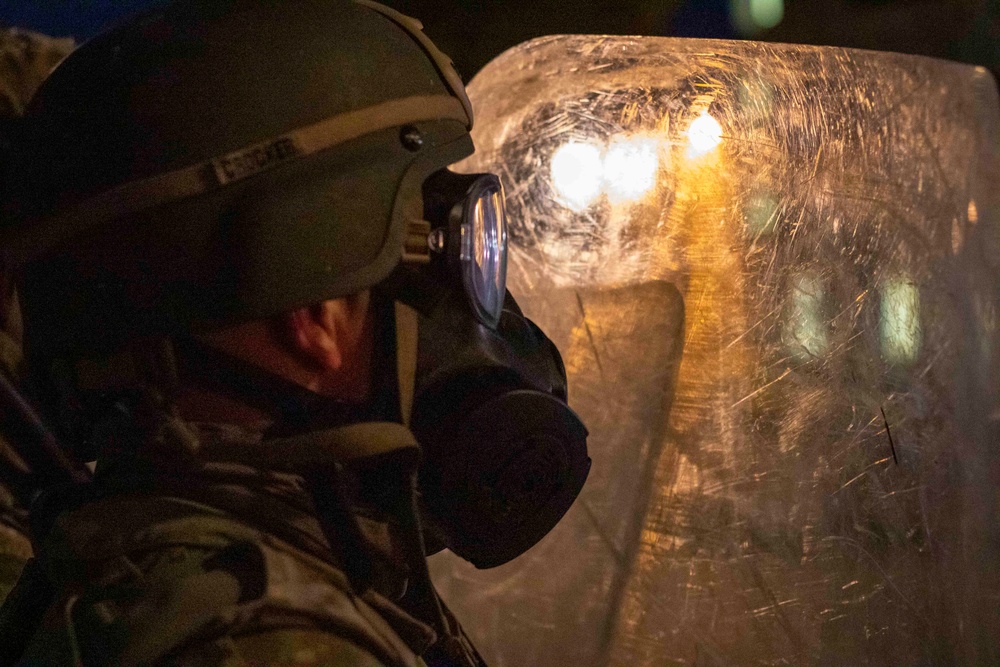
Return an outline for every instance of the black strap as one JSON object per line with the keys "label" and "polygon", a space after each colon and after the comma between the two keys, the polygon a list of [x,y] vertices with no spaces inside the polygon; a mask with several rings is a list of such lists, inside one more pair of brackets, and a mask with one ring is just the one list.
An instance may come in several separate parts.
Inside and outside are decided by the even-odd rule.
{"label": "black strap", "polygon": [[[39,483],[43,487],[52,484],[81,483],[89,481],[91,476],[88,470],[69,456],[53,434],[46,426],[33,408],[4,374],[0,372],[0,423],[4,427],[8,440],[18,453],[28,464]],[[20,499],[30,503],[30,499]]]}
{"label": "black strap", "polygon": [[351,511],[340,477],[339,467],[331,467],[324,470],[318,470],[307,476],[306,480],[315,505],[318,521],[327,542],[336,553],[352,587],[359,595],[370,589],[374,582],[375,572],[366,540],[354,515]]}

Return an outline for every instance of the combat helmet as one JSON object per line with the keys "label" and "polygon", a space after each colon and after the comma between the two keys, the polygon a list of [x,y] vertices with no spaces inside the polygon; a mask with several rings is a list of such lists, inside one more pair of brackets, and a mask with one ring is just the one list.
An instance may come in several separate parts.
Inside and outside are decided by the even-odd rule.
{"label": "combat helmet", "polygon": [[368,0],[231,0],[208,2],[187,0],[153,11],[80,47],[55,70],[29,107],[10,188],[12,203],[3,235],[11,262],[20,267],[23,301],[33,351],[45,357],[102,354],[128,341],[264,317],[297,307],[361,291],[382,281],[403,258],[420,262],[427,251],[422,219],[421,185],[430,174],[472,153],[472,109],[451,61],[426,38],[419,22]]}

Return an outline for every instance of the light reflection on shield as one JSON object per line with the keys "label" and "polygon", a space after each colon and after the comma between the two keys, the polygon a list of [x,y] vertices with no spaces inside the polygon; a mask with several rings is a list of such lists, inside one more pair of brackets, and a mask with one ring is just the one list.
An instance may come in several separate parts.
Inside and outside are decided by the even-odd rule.
{"label": "light reflection on shield", "polygon": [[477,111],[476,154],[462,169],[499,172],[508,188],[512,246],[510,290],[563,351],[570,380],[570,402],[591,429],[592,474],[578,502],[551,535],[514,563],[482,573],[446,554],[431,561],[441,590],[493,666],[832,665],[1000,665],[1000,448],[1000,280],[1000,115],[994,82],[984,70],[924,58],[827,48],[659,38],[551,37],[516,47],[489,65],[469,86]]}

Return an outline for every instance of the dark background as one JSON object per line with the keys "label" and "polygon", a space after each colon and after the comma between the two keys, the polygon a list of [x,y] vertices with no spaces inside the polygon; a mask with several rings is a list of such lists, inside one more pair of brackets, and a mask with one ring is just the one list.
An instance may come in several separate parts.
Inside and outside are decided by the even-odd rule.
{"label": "dark background", "polygon": [[[466,80],[504,49],[539,35],[567,33],[635,34],[758,39],[774,41],[845,46],[937,56],[986,66],[1000,72],[1000,0],[757,0],[384,0],[388,4],[423,21],[428,34],[453,58]],[[0,0],[0,24],[30,28],[55,36],[73,36],[80,42],[135,11],[157,3],[153,0]],[[746,18],[751,3],[775,3],[784,10],[781,22],[767,29]]]}

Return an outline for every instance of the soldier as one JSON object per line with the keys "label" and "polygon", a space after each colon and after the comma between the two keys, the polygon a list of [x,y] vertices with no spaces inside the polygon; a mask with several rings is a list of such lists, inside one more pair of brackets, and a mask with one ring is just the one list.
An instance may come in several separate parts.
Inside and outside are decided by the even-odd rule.
{"label": "soldier", "polygon": [[[54,39],[37,33],[15,29],[0,29],[0,144],[8,145],[11,124],[23,114],[25,107],[37,88],[56,64],[74,48],[73,39]],[[0,602],[5,598],[32,552],[25,520],[25,509],[18,501],[18,495],[23,495],[31,483],[27,466],[0,434]],[[15,382],[21,369],[22,356],[22,326],[17,298],[4,267],[0,266],[0,374]]]}
{"label": "soldier", "polygon": [[555,346],[519,310],[505,288],[507,239],[502,185],[492,174],[458,175],[446,167],[471,154],[472,109],[459,77],[414,20],[368,0],[230,0],[223,2],[181,1],[154,11],[82,46],[51,75],[27,112],[8,213],[17,223],[2,231],[21,289],[34,394],[78,461],[98,460],[93,482],[54,487],[32,506],[32,530],[39,552],[0,613],[1,663],[32,665],[480,665],[481,659],[432,588],[424,554],[447,547],[482,568],[506,563],[539,541],[568,509],[587,476],[586,430],[566,404],[566,374]]}

